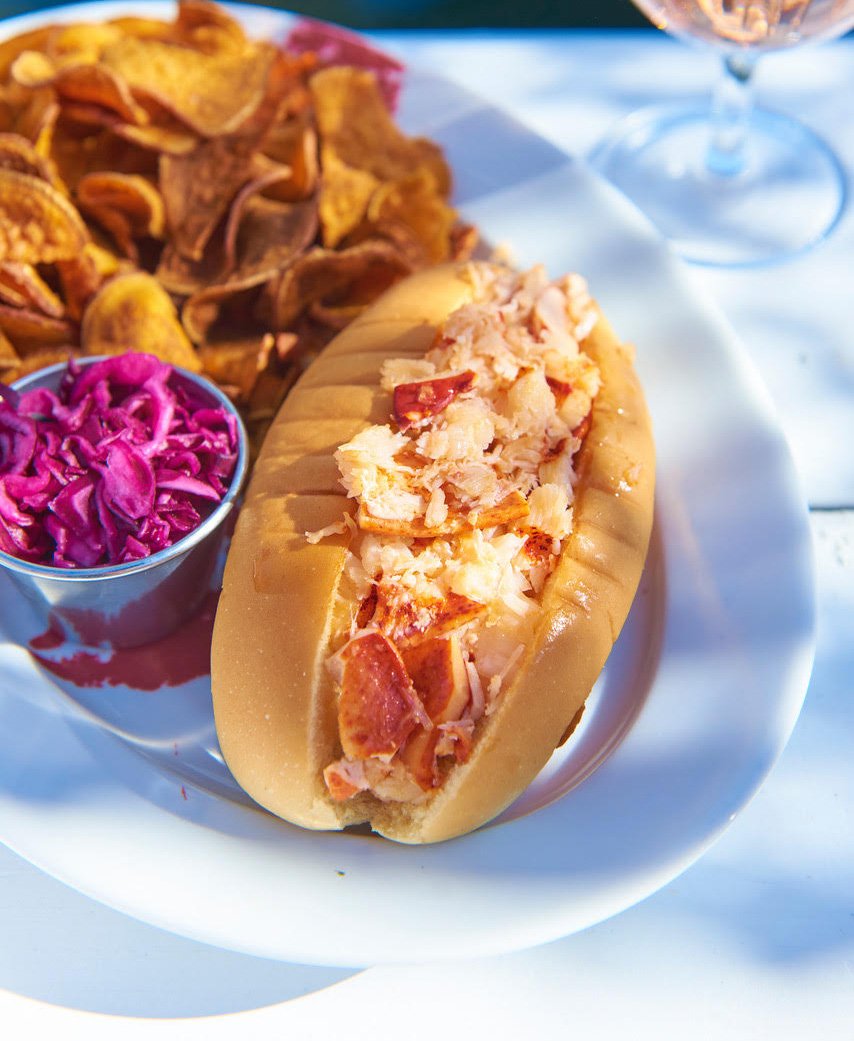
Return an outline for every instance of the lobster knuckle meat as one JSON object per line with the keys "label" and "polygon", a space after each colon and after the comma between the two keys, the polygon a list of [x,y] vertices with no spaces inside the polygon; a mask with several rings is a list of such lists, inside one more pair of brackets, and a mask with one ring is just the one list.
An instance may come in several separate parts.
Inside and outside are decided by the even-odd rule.
{"label": "lobster knuckle meat", "polygon": [[561,404],[569,395],[573,389],[572,385],[568,382],[546,375],[546,382],[553,393],[558,404]]}
{"label": "lobster knuckle meat", "polygon": [[339,733],[344,754],[352,759],[393,756],[419,723],[431,725],[401,658],[393,644],[379,632],[371,631],[351,641],[342,654],[344,665],[338,709]]}
{"label": "lobster knuckle meat", "polygon": [[471,371],[466,371],[459,374],[416,382],[401,384],[394,388],[393,397],[393,416],[400,430],[404,430],[426,418],[439,414],[460,394],[469,390],[474,385],[475,373]]}
{"label": "lobster knuckle meat", "polygon": [[428,630],[432,637],[441,637],[485,614],[486,606],[452,591],[444,598],[419,604],[409,599],[390,597],[383,591],[379,597],[373,617],[373,623],[391,638],[401,648],[421,642]]}
{"label": "lobster knuckle meat", "polygon": [[402,657],[408,673],[426,711],[432,721],[438,723],[460,718],[469,698],[469,681],[463,653],[458,640],[454,635],[442,638],[430,638],[421,643],[403,650]]}
{"label": "lobster knuckle meat", "polygon": [[[403,650],[402,656],[410,677],[427,713],[435,725],[459,718],[471,698],[465,659],[457,637],[452,636],[428,639],[421,643]],[[444,735],[437,725],[430,732],[420,728],[413,733],[400,755],[402,761],[421,788],[425,790],[438,786],[439,780],[437,744]]]}

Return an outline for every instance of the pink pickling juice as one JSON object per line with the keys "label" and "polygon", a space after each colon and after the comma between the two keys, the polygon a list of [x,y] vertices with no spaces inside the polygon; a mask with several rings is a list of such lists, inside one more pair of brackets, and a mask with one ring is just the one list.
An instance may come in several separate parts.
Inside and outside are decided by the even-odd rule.
{"label": "pink pickling juice", "polygon": [[[846,197],[846,176],[838,159],[822,138],[795,118],[753,104],[753,72],[760,53],[838,37],[854,24],[854,0],[632,0],[656,26],[674,36],[717,49],[723,56],[723,74],[709,102],[698,102],[681,96],[630,115],[597,147],[591,158],[594,166],[638,205],[687,260],[713,266],[752,266],[796,255],[827,238],[841,217]],[[656,88],[666,92],[667,81],[656,63]]]}
{"label": "pink pickling juice", "polygon": [[748,2],[741,0],[633,0],[657,27],[678,36],[691,37],[728,48],[733,43],[763,50],[788,48],[808,39],[818,40],[839,35],[854,19],[854,0],[755,0]]}

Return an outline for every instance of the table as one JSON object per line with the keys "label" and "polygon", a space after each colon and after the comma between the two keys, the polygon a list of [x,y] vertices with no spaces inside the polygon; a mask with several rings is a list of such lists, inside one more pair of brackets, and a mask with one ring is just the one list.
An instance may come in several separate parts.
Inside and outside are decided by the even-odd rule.
{"label": "table", "polygon": [[[764,787],[711,851],[671,885],[633,909],[584,933],[532,950],[476,962],[374,968],[360,972],[280,964],[214,949],[143,925],[90,901],[42,874],[0,844],[0,1037],[14,1041],[51,1028],[65,1039],[196,1038],[345,1037],[359,1041],[390,1029],[410,1039],[432,1038],[450,1029],[459,1036],[500,1038],[578,1034],[599,1038],[790,1039],[819,1036],[829,1041],[851,1037],[854,997],[854,763],[850,750],[854,702],[849,696],[854,663],[854,346],[851,335],[854,214],[849,210],[830,241],[795,262],[748,272],[694,269],[692,276],[728,316],[765,381],[786,433],[810,508],[818,588],[818,650],[806,704],[790,743]],[[662,96],[704,96],[716,72],[716,58],[652,33],[565,32],[378,33],[381,45],[477,90],[568,151],[584,155],[619,116]],[[801,117],[835,146],[848,169],[854,169],[854,41],[763,59],[756,79],[761,101]]]}

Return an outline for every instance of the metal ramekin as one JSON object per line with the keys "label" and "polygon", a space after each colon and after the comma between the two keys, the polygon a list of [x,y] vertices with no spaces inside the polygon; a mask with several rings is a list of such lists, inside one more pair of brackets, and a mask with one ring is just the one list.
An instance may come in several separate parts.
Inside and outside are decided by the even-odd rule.
{"label": "metal ramekin", "polygon": [[[248,437],[235,405],[209,380],[175,366],[174,375],[193,386],[198,394],[235,416],[238,434],[238,457],[227,494],[199,526],[171,546],[138,561],[87,568],[68,569],[27,562],[0,550],[0,565],[40,614],[46,625],[59,626],[68,638],[90,646],[132,647],[150,643],[168,634],[194,613],[209,590],[232,513],[244,483],[248,466]],[[27,376],[11,385],[18,393],[43,387],[56,388],[67,364],[59,363]],[[78,360],[81,368],[101,360],[101,356]]]}

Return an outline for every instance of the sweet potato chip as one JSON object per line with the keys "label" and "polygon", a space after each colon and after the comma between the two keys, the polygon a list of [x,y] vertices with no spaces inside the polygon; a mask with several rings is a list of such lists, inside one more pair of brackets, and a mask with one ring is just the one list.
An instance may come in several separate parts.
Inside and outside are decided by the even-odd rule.
{"label": "sweet potato chip", "polygon": [[139,271],[114,276],[102,286],[84,312],[81,330],[81,345],[86,355],[115,354],[131,350],[153,354],[162,360],[199,372],[201,365],[179,322],[172,300],[152,275]]}
{"label": "sweet potato chip", "polygon": [[186,258],[197,261],[201,259],[208,241],[222,218],[235,194],[246,180],[251,170],[254,148],[232,147],[232,138],[213,138],[201,143],[185,156],[162,155],[160,167],[160,183],[174,248]]}
{"label": "sweet potato chip", "polygon": [[322,155],[322,171],[319,210],[323,236],[323,245],[333,249],[362,223],[371,199],[382,183],[370,172],[349,166],[341,161],[334,152],[327,149]]}
{"label": "sweet potato chip", "polygon": [[165,232],[165,213],[162,197],[153,183],[140,175],[109,172],[96,172],[84,176],[78,184],[76,195],[81,210],[91,216],[110,232],[123,253],[131,259],[137,260],[139,256],[134,239],[145,237],[162,238]]}
{"label": "sweet potato chip", "polygon": [[114,18],[108,21],[106,25],[119,31],[122,36],[129,36],[142,39],[155,39],[163,41],[172,40],[174,33],[174,25],[158,19],[129,15]]}
{"label": "sweet potato chip", "polygon": [[173,244],[179,253],[192,260],[201,260],[208,241],[240,188],[252,178],[255,154],[265,130],[260,124],[249,132],[204,140],[191,152],[184,156],[162,155],[160,163],[160,182]]}
{"label": "sweet potato chip", "polygon": [[162,155],[160,166],[160,182],[173,243],[180,253],[193,260],[201,259],[206,245],[217,225],[240,189],[257,177],[266,178],[271,167],[280,172],[267,183],[283,179],[286,173],[281,165],[257,154],[262,147],[273,125],[284,109],[300,67],[289,60],[277,61],[269,66],[270,78],[265,84],[262,101],[237,132],[200,142],[194,150],[184,156]]}
{"label": "sweet potato chip", "polygon": [[156,178],[158,158],[156,154],[128,143],[109,129],[100,129],[100,122],[94,126],[82,125],[68,118],[70,106],[66,106],[55,130],[51,144],[50,159],[57,170],[61,180],[73,197],[76,192],[79,182],[91,172],[114,172],[122,174],[135,174]]}
{"label": "sweet potato chip", "polygon": [[428,263],[440,263],[449,258],[451,251],[451,234],[456,222],[456,212],[446,204],[438,192],[433,173],[425,166],[410,175],[384,184],[372,196],[366,214],[367,223],[380,227],[397,224],[408,227],[422,246]]}
{"label": "sweet potato chip", "polygon": [[115,255],[93,242],[86,244],[78,255],[66,261],[58,262],[57,267],[69,317],[79,322],[88,303],[105,281],[119,271],[121,262]]}
{"label": "sweet potato chip", "polygon": [[[198,144],[198,137],[180,126],[170,119],[166,125],[159,123],[155,125],[137,125],[126,122],[116,114],[99,106],[74,102],[63,105],[62,114],[69,121],[81,124],[85,127],[99,127],[107,130],[120,139],[152,153],[164,153],[172,155],[184,155],[193,150]],[[81,161],[85,162],[85,155]]]}
{"label": "sweet potato chip", "polygon": [[391,244],[375,239],[338,252],[317,247],[306,253],[286,269],[278,281],[271,286],[269,296],[273,328],[283,330],[291,327],[301,313],[315,303],[362,308],[375,299],[388,287],[411,271],[411,267]]}
{"label": "sweet potato chip", "polygon": [[0,168],[12,170],[35,177],[61,188],[61,183],[54,164],[39,153],[35,145],[25,137],[17,133],[0,133]]}
{"label": "sweet potato chip", "polygon": [[65,314],[64,303],[43,279],[35,268],[28,264],[7,262],[0,265],[0,300],[9,305],[26,309],[30,308],[48,316],[59,318]]}
{"label": "sweet potato chip", "polygon": [[428,260],[448,259],[448,233],[457,216],[444,201],[450,192],[450,173],[439,148],[428,140],[403,136],[391,119],[373,73],[356,69],[331,67],[316,74],[310,80],[320,141],[321,183],[320,211],[324,246],[335,247],[364,223],[399,222],[412,229]]}
{"label": "sweet potato chip", "polygon": [[191,339],[198,343],[204,341],[210,328],[218,319],[221,302],[237,294],[268,282],[289,266],[314,240],[317,227],[316,204],[312,201],[290,204],[254,197],[245,203],[234,245],[234,263],[227,278],[196,291],[185,303],[182,313],[182,322]]}
{"label": "sweet potato chip", "polygon": [[384,103],[375,77],[371,72],[345,67],[331,67],[316,73],[310,80],[310,88],[314,103],[321,146],[321,164],[325,167],[324,156],[331,152],[347,166],[369,172],[380,181],[396,180],[426,166],[433,173],[438,190],[444,197],[450,193],[451,181],[450,171],[439,147],[428,139],[407,137],[397,128]]}
{"label": "sweet potato chip", "polygon": [[15,378],[18,379],[52,365],[67,362],[70,358],[78,357],[80,353],[78,349],[71,346],[42,347],[34,350],[21,359],[20,365]]}
{"label": "sweet potato chip", "polygon": [[18,378],[21,366],[21,360],[11,343],[2,331],[0,331],[0,381],[9,384]]}
{"label": "sweet potato chip", "polygon": [[254,284],[266,280],[312,243],[318,229],[318,210],[316,202],[286,203],[254,197],[285,178],[287,168],[279,167],[261,174],[243,187],[232,204],[225,230],[223,248],[228,274],[238,269],[235,280],[245,282],[250,278]]}
{"label": "sweet potato chip", "polygon": [[312,196],[316,190],[319,182],[319,166],[317,136],[312,126],[304,120],[281,121],[272,128],[265,142],[264,153],[267,157],[290,168],[290,175],[266,191],[267,196],[278,201],[289,202],[301,201]]}
{"label": "sweet potato chip", "polygon": [[8,261],[32,264],[50,263],[71,257],[81,250],[90,237],[82,218],[67,198],[51,185],[36,177],[7,169],[0,169],[0,263]]}
{"label": "sweet potato chip", "polygon": [[19,355],[25,356],[41,348],[76,342],[76,327],[67,320],[52,317],[31,309],[27,309],[0,304],[0,329],[14,346]]}
{"label": "sweet potato chip", "polygon": [[95,105],[114,113],[126,122],[141,125],[149,123],[148,112],[135,101],[126,83],[111,68],[98,64],[83,64],[58,67],[43,53],[28,51],[20,55],[12,66],[11,73],[16,82],[23,86],[32,88],[52,87],[62,102],[73,102],[89,105]]}
{"label": "sweet potato chip", "polygon": [[[8,128],[33,143],[37,153],[43,158],[49,156],[54,129],[60,114],[60,107],[54,92],[50,87],[26,92],[28,96],[26,101],[18,107],[12,125]],[[56,186],[62,188],[61,184]]]}
{"label": "sweet potato chip", "polygon": [[41,50],[58,65],[80,64],[94,64],[99,60],[104,48],[121,37],[122,29],[108,23],[73,23],[52,27],[44,47],[31,47],[30,50]]}
{"label": "sweet potato chip", "polygon": [[47,46],[53,27],[48,25],[23,33],[0,42],[0,79],[5,80],[12,65],[20,54],[28,50],[42,50]]}
{"label": "sweet potato chip", "polygon": [[251,116],[262,100],[269,71],[275,56],[273,46],[260,44],[210,54],[153,39],[127,36],[105,49],[102,62],[127,83],[136,96],[147,96],[161,104],[190,128],[205,137],[215,137],[234,132]]}
{"label": "sweet potato chip", "polygon": [[273,334],[268,333],[257,337],[201,345],[198,352],[204,373],[224,388],[228,388],[234,401],[247,401],[260,375],[267,366],[276,341]]}
{"label": "sweet potato chip", "polygon": [[241,25],[219,6],[206,0],[179,0],[177,18],[174,24],[174,34],[180,41],[207,53],[220,53],[225,50],[232,49],[243,50],[248,42]]}
{"label": "sweet potato chip", "polygon": [[181,255],[171,242],[167,242],[160,256],[155,276],[162,286],[171,294],[178,296],[190,296],[224,277],[225,271],[225,264],[221,240],[209,244],[200,260],[195,261]]}
{"label": "sweet potato chip", "polygon": [[54,62],[42,51],[24,50],[14,61],[11,66],[10,73],[14,82],[23,87],[32,88],[51,86],[57,75],[58,69]]}

